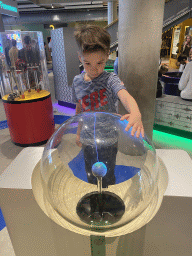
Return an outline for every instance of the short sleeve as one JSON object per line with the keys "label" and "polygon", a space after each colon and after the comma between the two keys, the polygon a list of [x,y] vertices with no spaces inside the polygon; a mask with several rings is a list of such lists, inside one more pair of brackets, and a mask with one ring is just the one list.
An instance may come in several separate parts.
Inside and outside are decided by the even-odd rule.
{"label": "short sleeve", "polygon": [[123,89],[127,90],[126,89],[123,82],[120,79],[115,73],[111,73],[109,78],[108,81],[108,86],[111,87],[112,90],[116,97],[117,97],[117,93],[121,90]]}
{"label": "short sleeve", "polygon": [[78,103],[78,102],[75,91],[75,80],[74,78],[72,85],[72,103],[76,103],[74,104]]}

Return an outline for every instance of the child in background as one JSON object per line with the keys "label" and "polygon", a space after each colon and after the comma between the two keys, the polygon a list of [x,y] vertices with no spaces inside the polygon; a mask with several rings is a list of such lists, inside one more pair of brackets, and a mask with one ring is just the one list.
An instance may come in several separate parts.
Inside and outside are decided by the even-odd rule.
{"label": "child in background", "polygon": [[158,73],[157,89],[156,94],[156,98],[158,98],[162,96],[163,92],[163,87],[161,81],[162,74],[163,76],[167,71],[168,73],[168,66],[165,64],[164,64],[160,66]]}
{"label": "child in background", "polygon": [[[137,137],[141,134],[144,138],[144,130],[139,109],[137,104],[133,97],[127,91],[123,83],[115,73],[107,73],[104,69],[109,56],[110,48],[110,36],[108,32],[101,27],[93,25],[81,27],[75,31],[75,38],[79,48],[78,56],[84,67],[84,72],[74,78],[72,86],[72,100],[76,105],[76,114],[88,111],[101,111],[117,113],[117,105],[118,99],[120,100],[127,111],[129,113],[122,116],[120,120],[129,120],[128,124],[125,130],[127,131],[132,127],[131,135]],[[117,139],[110,140],[110,142],[106,150],[106,143],[104,147],[98,148],[97,156],[101,157],[105,155],[106,159],[101,159],[106,165],[109,173],[103,179],[104,188],[111,184],[115,184],[114,172],[115,158],[117,151]],[[92,152],[92,147],[80,140],[80,134],[81,130],[80,125],[77,134],[76,142],[78,146],[83,146],[84,152],[85,164],[88,180],[91,183],[96,184],[96,179],[92,174],[91,167],[97,160],[96,153]],[[107,165],[112,162],[112,167]],[[108,133],[106,131],[106,137]]]}
{"label": "child in background", "polygon": [[192,47],[189,52],[188,62],[191,62],[192,60]]}
{"label": "child in background", "polygon": [[187,56],[183,54],[182,54],[178,57],[178,61],[177,64],[179,67],[179,72],[183,72],[183,70],[184,70],[187,63]]}

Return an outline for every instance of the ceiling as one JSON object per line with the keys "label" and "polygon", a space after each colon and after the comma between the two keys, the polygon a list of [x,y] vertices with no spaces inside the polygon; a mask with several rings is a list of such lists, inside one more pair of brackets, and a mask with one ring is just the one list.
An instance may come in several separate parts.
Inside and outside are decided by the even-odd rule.
{"label": "ceiling", "polygon": [[87,10],[92,10],[107,9],[107,1],[81,1],[67,1],[65,0],[61,2],[62,1],[56,0],[36,0],[32,1],[24,0],[17,0],[18,7],[19,13],[34,12],[39,12],[48,11],[52,12],[61,11],[68,11],[72,10],[73,11],[78,10],[76,11]]}
{"label": "ceiling", "polygon": [[[108,2],[110,1],[114,1],[115,2],[117,0],[100,0],[102,1],[96,0],[91,1],[83,0],[55,0],[34,0],[30,1],[26,0],[15,0],[17,1],[19,13],[40,12],[48,11],[51,12],[63,11],[62,12],[70,11],[99,10],[106,10],[108,6]],[[169,0],[165,0],[165,2],[171,1]],[[117,1],[117,8],[118,6],[118,0]]]}

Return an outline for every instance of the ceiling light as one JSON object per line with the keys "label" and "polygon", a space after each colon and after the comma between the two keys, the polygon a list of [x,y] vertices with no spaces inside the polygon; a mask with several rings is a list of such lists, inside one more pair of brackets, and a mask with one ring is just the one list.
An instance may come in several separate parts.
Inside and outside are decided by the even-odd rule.
{"label": "ceiling light", "polygon": [[59,21],[60,19],[58,15],[54,15],[53,20],[54,21]]}

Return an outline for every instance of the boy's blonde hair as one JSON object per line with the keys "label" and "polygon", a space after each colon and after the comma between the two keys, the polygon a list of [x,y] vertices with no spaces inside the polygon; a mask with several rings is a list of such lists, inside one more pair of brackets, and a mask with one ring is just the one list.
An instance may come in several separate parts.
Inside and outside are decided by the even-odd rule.
{"label": "boy's blonde hair", "polygon": [[109,54],[110,48],[110,34],[103,28],[99,26],[95,25],[87,25],[79,27],[78,27],[74,33],[76,41],[78,45],[80,52],[81,53],[90,52],[94,52],[100,50],[104,52],[105,54]]}

